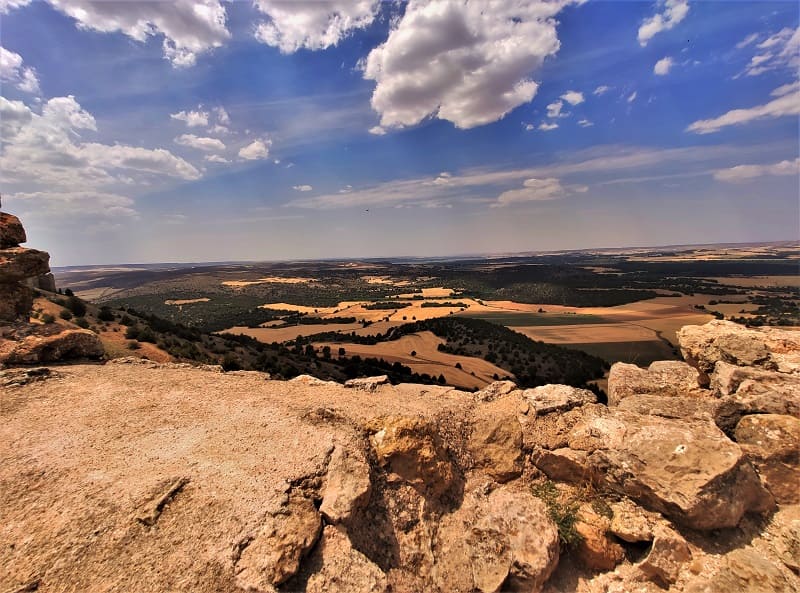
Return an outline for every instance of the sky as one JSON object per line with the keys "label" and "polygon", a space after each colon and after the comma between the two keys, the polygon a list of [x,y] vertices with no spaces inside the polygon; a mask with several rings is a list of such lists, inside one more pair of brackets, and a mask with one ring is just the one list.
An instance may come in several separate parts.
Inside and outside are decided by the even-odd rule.
{"label": "sky", "polygon": [[463,255],[612,247],[799,240],[800,5],[796,2],[667,0],[649,1],[442,0],[395,2],[367,0],[222,2],[218,0],[159,2],[64,0],[0,0],[0,187],[3,209],[23,218],[30,246],[51,251],[51,265]]}

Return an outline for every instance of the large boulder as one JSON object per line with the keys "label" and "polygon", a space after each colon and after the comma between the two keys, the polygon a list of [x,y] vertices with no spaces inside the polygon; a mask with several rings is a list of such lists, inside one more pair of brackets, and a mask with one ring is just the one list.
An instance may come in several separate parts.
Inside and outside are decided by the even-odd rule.
{"label": "large boulder", "polygon": [[515,491],[507,487],[502,487],[485,496],[479,493],[470,493],[458,510],[442,518],[437,535],[434,579],[440,592],[465,593],[472,592],[493,593],[502,589],[538,593],[556,566],[559,558],[559,542],[557,528],[549,518],[546,505],[527,491]]}
{"label": "large boulder", "polygon": [[19,318],[28,316],[33,306],[33,293],[30,288],[19,283],[10,283],[4,284],[0,283],[0,321],[13,321]]}
{"label": "large boulder", "polygon": [[800,419],[791,416],[770,414],[759,414],[744,416],[735,428],[735,437],[737,442],[752,461],[763,482],[779,504],[800,504]]}
{"label": "large boulder", "polygon": [[25,364],[34,364],[46,362],[54,362],[72,359],[101,359],[105,353],[102,343],[96,333],[83,329],[68,329],[50,334],[30,334],[18,341],[14,340],[0,341],[0,364],[10,365]]}
{"label": "large boulder", "polygon": [[241,551],[235,566],[236,584],[245,590],[272,591],[272,587],[282,584],[298,572],[302,558],[307,555],[317,541],[322,528],[321,518],[312,500],[293,493],[288,499],[285,506],[274,512],[268,513],[264,523],[260,530]]}
{"label": "large boulder", "polygon": [[0,249],[15,247],[26,242],[26,233],[19,219],[15,216],[4,212],[0,212]]}
{"label": "large boulder", "polygon": [[22,247],[10,247],[12,248],[0,249],[0,281],[5,283],[18,281],[48,273],[50,271],[49,264],[50,255],[46,252]]}
{"label": "large boulder", "polygon": [[699,372],[693,367],[683,362],[677,361],[655,361],[646,369],[630,364],[618,362],[611,366],[608,379],[608,405],[617,405],[624,399],[631,396],[645,395],[652,396],[683,397],[702,397],[708,394],[707,390],[701,388],[699,382]]}
{"label": "large boulder", "polygon": [[751,329],[732,322],[721,320],[714,320],[702,326],[685,326],[678,331],[678,340],[684,357],[687,362],[701,371],[701,382],[708,384],[710,374],[719,360],[733,365],[796,373],[800,372],[800,333],[776,328]]}
{"label": "large boulder", "polygon": [[309,565],[316,569],[309,578],[305,589],[306,593],[325,593],[336,591],[355,593],[383,593],[388,591],[387,579],[383,572],[365,556],[353,548],[346,533],[333,526],[326,526],[320,540],[308,560]]}
{"label": "large boulder", "polygon": [[456,482],[456,470],[447,452],[434,423],[420,417],[398,416],[390,416],[373,420],[366,429],[372,433],[370,440],[378,462],[387,472],[387,481],[408,483],[425,496],[440,499],[452,489]]}
{"label": "large boulder", "polygon": [[360,452],[349,450],[339,444],[333,451],[328,467],[325,488],[320,511],[327,521],[334,524],[349,521],[353,514],[364,508],[369,500],[371,490],[370,469]]}
{"label": "large boulder", "polygon": [[595,394],[589,390],[577,388],[566,385],[551,384],[524,390],[523,395],[539,416],[555,412],[565,412],[574,408],[597,401]]}

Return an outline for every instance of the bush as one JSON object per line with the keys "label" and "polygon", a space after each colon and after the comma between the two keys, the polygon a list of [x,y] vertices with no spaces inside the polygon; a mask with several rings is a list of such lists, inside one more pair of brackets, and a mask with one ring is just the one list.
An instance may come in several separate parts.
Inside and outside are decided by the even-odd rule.
{"label": "bush", "polygon": [[60,318],[68,321],[72,319],[73,315],[70,310],[64,309],[60,311],[59,316]]}
{"label": "bush", "polygon": [[232,353],[229,352],[224,355],[221,365],[224,371],[232,371],[241,370],[242,366],[238,358]]}
{"label": "bush", "polygon": [[133,341],[128,342],[127,347],[130,350],[137,350],[141,348],[141,346],[138,341],[133,340]]}
{"label": "bush", "polygon": [[140,331],[138,327],[134,325],[132,325],[126,328],[125,334],[125,338],[134,340],[138,338]]}
{"label": "bush", "polygon": [[40,316],[40,320],[44,323],[47,324],[51,324],[55,321],[55,317],[53,315],[45,313]]}
{"label": "bush", "polygon": [[98,313],[97,318],[101,321],[109,322],[115,320],[115,316],[113,312],[107,307],[102,307]]}
{"label": "bush", "polygon": [[66,300],[65,307],[71,311],[76,317],[81,317],[85,316],[86,312],[86,306],[84,302],[80,299],[72,295]]}
{"label": "bush", "polygon": [[81,317],[76,318],[74,322],[78,327],[85,329],[89,328],[89,323],[87,319],[86,321],[86,318],[81,316]]}
{"label": "bush", "polygon": [[578,517],[579,503],[575,500],[561,501],[560,494],[554,482],[548,481],[536,484],[532,488],[532,494],[543,501],[547,507],[549,517],[555,524],[558,530],[560,544],[562,548],[567,549],[573,548],[582,541],[582,537],[576,528]]}

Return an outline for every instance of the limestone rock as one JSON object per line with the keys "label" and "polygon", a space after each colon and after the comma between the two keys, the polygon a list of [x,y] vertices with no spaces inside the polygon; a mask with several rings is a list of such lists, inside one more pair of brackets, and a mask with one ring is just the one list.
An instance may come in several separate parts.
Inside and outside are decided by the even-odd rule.
{"label": "limestone rock", "polygon": [[52,273],[46,273],[26,280],[25,284],[31,288],[49,292],[56,292],[56,288],[55,279]]}
{"label": "limestone rock", "polygon": [[404,416],[389,416],[373,422],[367,429],[373,432],[370,440],[379,463],[387,472],[389,481],[407,482],[422,494],[439,498],[446,494],[453,486],[456,478],[455,470],[434,424],[421,418]]}
{"label": "limestone rock", "polygon": [[0,249],[4,249],[10,247],[15,247],[26,242],[26,233],[20,221],[16,216],[6,213],[0,211]]}
{"label": "limestone rock", "polygon": [[10,247],[12,248],[0,249],[0,281],[5,282],[15,282],[48,273],[50,271],[48,263],[50,257],[47,252],[21,247]]}
{"label": "limestone rock", "polygon": [[383,572],[365,556],[353,548],[346,534],[336,527],[326,526],[322,534],[321,539],[308,561],[310,565],[320,567],[309,578],[305,589],[306,593],[326,593],[336,591],[352,593],[383,593],[388,590],[387,579]]}
{"label": "limestone rock", "polygon": [[322,527],[321,518],[312,501],[299,495],[291,495],[285,507],[278,511],[268,515],[264,524],[259,532],[241,552],[235,568],[237,585],[245,589],[261,591],[279,585],[297,573],[301,560],[311,549],[318,539]]}
{"label": "limestone rock", "polygon": [[495,410],[483,410],[479,408],[473,426],[473,430],[468,443],[468,448],[476,466],[500,483],[508,481],[521,475],[523,466],[523,440],[522,429],[515,415]]}
{"label": "limestone rock", "polygon": [[524,390],[523,394],[539,416],[555,412],[564,412],[583,405],[597,402],[594,392],[565,385],[546,385]]}
{"label": "limestone rock", "polygon": [[719,403],[712,397],[698,397],[666,396],[641,394],[634,397],[627,397],[617,404],[619,409],[645,415],[651,415],[675,419],[685,418],[690,419],[713,419]]}
{"label": "limestone rock", "polygon": [[575,527],[581,538],[576,548],[575,552],[584,565],[592,570],[599,571],[613,570],[624,558],[624,549],[607,535],[610,528],[610,520],[594,512],[591,506],[584,504],[579,511],[579,519],[576,523]]}
{"label": "limestone rock", "polygon": [[484,402],[491,402],[518,389],[517,385],[511,381],[506,380],[504,381],[496,381],[488,385],[484,388],[474,393],[475,401]]}
{"label": "limestone rock", "polygon": [[0,341],[0,364],[12,365],[21,364],[33,364],[73,359],[101,359],[105,353],[101,342],[96,333],[83,329],[68,329],[52,334],[29,334],[19,341]]}
{"label": "limestone rock", "polygon": [[701,397],[707,395],[707,391],[702,389],[699,384],[699,372],[691,366],[683,362],[677,361],[658,361],[652,363],[647,370],[632,364],[617,362],[610,369],[608,380],[608,404],[612,406],[617,405],[624,399],[631,396],[640,395],[679,397]]}
{"label": "limestone rock", "polygon": [[584,451],[577,451],[566,447],[553,450],[537,448],[532,452],[531,459],[535,466],[553,480],[576,484],[592,480],[592,470],[589,464],[588,453]]}
{"label": "limestone rock", "polygon": [[667,587],[677,581],[683,569],[684,565],[690,561],[692,557],[690,549],[686,541],[676,531],[664,526],[660,526],[655,530],[653,543],[649,553],[645,559],[638,565],[641,571],[650,579],[659,584]]}
{"label": "limestone rock", "polygon": [[31,310],[33,305],[33,293],[30,288],[19,283],[8,283],[4,284],[0,283],[0,321],[11,321],[23,317],[27,317]]}
{"label": "limestone rock", "polygon": [[797,574],[800,574],[800,505],[788,505],[782,507],[772,518],[771,522],[767,529],[771,540],[774,553],[788,568]]}
{"label": "limestone rock", "polygon": [[752,547],[736,549],[724,556],[719,568],[710,574],[703,574],[691,580],[684,589],[685,593],[707,593],[730,592],[765,593],[795,593],[800,589],[773,563]]}
{"label": "limestone rock", "polygon": [[504,486],[485,496],[474,493],[468,496],[460,509],[442,518],[437,536],[435,574],[435,581],[440,591],[456,593],[478,591],[485,593],[494,593],[502,587],[512,590],[538,592],[557,565],[559,554],[558,531],[548,516],[545,504],[527,491],[514,491]]}
{"label": "limestone rock", "polygon": [[369,467],[361,454],[354,451],[350,451],[339,445],[334,449],[328,467],[325,489],[320,511],[327,521],[334,524],[348,521],[354,513],[363,508],[368,502],[372,487],[370,482]]}
{"label": "limestone rock", "polygon": [[735,430],[736,440],[754,464],[763,482],[780,504],[795,504],[800,502],[800,419],[785,415],[761,414],[742,417]]}
{"label": "limestone rock", "polygon": [[750,366],[785,372],[800,372],[800,335],[796,332],[775,328],[767,328],[751,329],[725,320],[713,320],[702,326],[685,326],[678,331],[678,339],[684,357],[689,364],[698,368],[705,376],[701,375],[701,380],[706,382],[716,363],[721,361],[738,366]]}
{"label": "limestone rock", "polygon": [[628,499],[622,499],[621,501],[610,505],[613,513],[609,528],[610,532],[623,541],[632,543],[653,541],[655,526],[658,520],[658,516],[639,507]]}
{"label": "limestone rock", "polygon": [[389,379],[387,375],[379,375],[381,376],[368,377],[351,379],[345,382],[345,387],[365,390],[371,392],[376,391],[379,386],[389,384]]}

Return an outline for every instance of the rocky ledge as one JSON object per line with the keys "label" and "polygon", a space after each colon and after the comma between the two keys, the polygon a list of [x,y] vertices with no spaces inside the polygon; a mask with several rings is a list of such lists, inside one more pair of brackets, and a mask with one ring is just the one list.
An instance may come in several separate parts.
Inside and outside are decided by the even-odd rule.
{"label": "rocky ledge", "polygon": [[643,592],[800,591],[800,499],[800,333],[770,328],[753,330],[717,321],[681,330],[680,339],[686,362],[655,363],[646,369],[617,363],[609,377],[610,405],[600,405],[589,391],[554,385],[524,390],[502,381],[474,394],[443,387],[387,384],[382,377],[340,385],[304,376],[288,382],[272,381],[262,374],[124,360],[100,364],[0,371],[2,427],[0,582],[1,591],[214,591],[473,592],[518,591]]}

